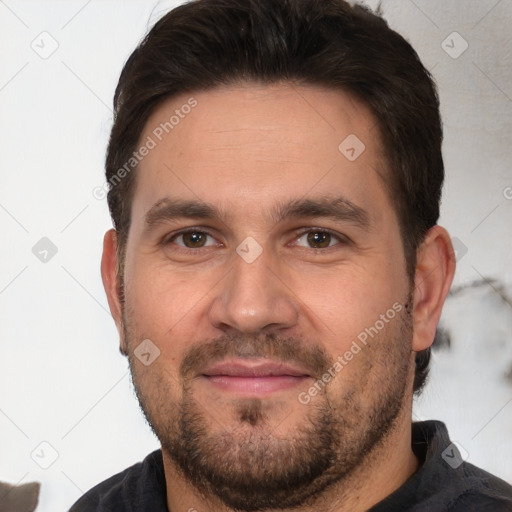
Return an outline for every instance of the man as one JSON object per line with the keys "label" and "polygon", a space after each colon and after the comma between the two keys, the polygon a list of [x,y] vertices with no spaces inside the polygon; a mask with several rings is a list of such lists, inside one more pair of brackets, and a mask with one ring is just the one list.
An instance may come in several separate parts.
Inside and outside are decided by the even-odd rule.
{"label": "man", "polygon": [[196,0],[174,9],[157,23],[124,66],[115,97],[115,119],[106,160],[109,205],[115,228],[105,234],[102,275],[112,314],[119,330],[121,351],[128,356],[139,403],[162,446],[145,460],[93,488],[72,507],[71,511],[253,511],[266,510],[327,511],[512,511],[512,486],[462,460],[441,421],[411,422],[412,399],[425,383],[434,334],[456,268],[453,250],[447,230],[436,225],[444,172],[441,151],[442,132],[435,86],[413,49],[378,16],[340,0]]}

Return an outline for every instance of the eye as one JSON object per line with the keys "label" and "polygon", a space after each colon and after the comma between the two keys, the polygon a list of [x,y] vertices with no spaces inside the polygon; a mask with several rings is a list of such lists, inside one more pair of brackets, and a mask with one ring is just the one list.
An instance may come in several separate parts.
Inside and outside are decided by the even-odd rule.
{"label": "eye", "polygon": [[[182,232],[175,235],[168,240],[167,243],[172,242],[176,243],[176,245],[190,249],[197,249],[209,246],[216,245],[216,242],[214,238],[206,232],[194,230]],[[211,241],[208,244],[208,239]]]}
{"label": "eye", "polygon": [[335,235],[329,231],[320,229],[316,229],[305,232],[297,238],[296,245],[308,247],[315,249],[320,249],[327,248],[333,246],[342,241],[341,237]]}

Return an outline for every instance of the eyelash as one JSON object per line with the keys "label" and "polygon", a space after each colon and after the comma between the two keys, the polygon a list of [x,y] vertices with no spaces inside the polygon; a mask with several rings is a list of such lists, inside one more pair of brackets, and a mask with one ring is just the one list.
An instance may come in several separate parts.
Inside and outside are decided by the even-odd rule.
{"label": "eyelash", "polygon": [[[313,228],[315,227],[298,231],[294,233],[294,239],[297,240],[309,233],[320,233],[327,234],[338,240],[338,244],[322,248],[305,247],[299,246],[303,249],[311,250],[315,252],[320,251],[325,251],[333,248],[340,244],[345,245],[349,245],[351,242],[349,238],[343,235],[338,234],[335,232],[325,228]],[[212,234],[207,231],[200,228],[189,228],[170,235],[172,236],[165,237],[162,241],[162,245],[165,246],[174,241],[175,239],[188,233],[197,233],[206,235],[216,239]],[[177,246],[181,252],[192,254],[198,252],[198,250],[207,248],[208,247],[189,248],[179,245]]]}

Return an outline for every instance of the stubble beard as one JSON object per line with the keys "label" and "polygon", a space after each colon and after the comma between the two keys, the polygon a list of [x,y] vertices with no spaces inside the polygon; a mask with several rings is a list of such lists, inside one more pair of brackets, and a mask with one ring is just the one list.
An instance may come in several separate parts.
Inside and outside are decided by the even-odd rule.
{"label": "stubble beard", "polygon": [[[313,505],[329,487],[347,480],[363,464],[371,464],[372,453],[392,434],[403,409],[407,389],[412,337],[411,296],[404,309],[394,320],[395,328],[380,333],[378,342],[361,349],[373,352],[360,367],[361,372],[353,382],[346,382],[339,386],[338,394],[322,392],[304,408],[304,417],[287,436],[277,435],[278,426],[273,419],[272,413],[275,409],[267,399],[252,398],[235,400],[230,422],[219,428],[205,408],[194,396],[193,379],[181,379],[181,398],[178,402],[168,399],[177,393],[165,372],[141,375],[131,349],[128,354],[134,386],[141,408],[149,424],[161,443],[163,452],[174,462],[176,468],[204,497],[215,496],[231,509],[246,512],[261,510],[282,509]],[[181,367],[182,375],[186,375],[185,366],[190,371],[215,354],[222,354],[242,357],[255,356],[307,362],[322,375],[333,363],[320,349],[305,348],[295,340],[270,335],[263,338],[238,338],[226,336],[192,348],[185,357]],[[379,377],[377,389],[367,387],[367,374],[376,364],[386,369]],[[139,338],[126,327],[125,332],[128,347],[135,347]],[[367,398],[371,394],[371,405],[363,405],[362,397]],[[302,347],[297,356],[293,355],[297,347]],[[332,388],[337,379],[344,379],[342,375],[333,379]],[[127,317],[124,326],[130,325]]]}

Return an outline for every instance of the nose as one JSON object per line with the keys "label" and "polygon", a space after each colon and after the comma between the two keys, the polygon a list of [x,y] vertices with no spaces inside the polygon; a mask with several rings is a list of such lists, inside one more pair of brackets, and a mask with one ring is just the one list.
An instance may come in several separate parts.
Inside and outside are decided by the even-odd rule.
{"label": "nose", "polygon": [[299,309],[292,290],[286,282],[286,278],[278,275],[279,268],[265,249],[255,261],[247,262],[235,252],[231,270],[221,282],[217,293],[213,298],[209,311],[209,320],[214,327],[225,332],[235,330],[241,333],[257,333],[288,329],[296,325],[299,317]]}

